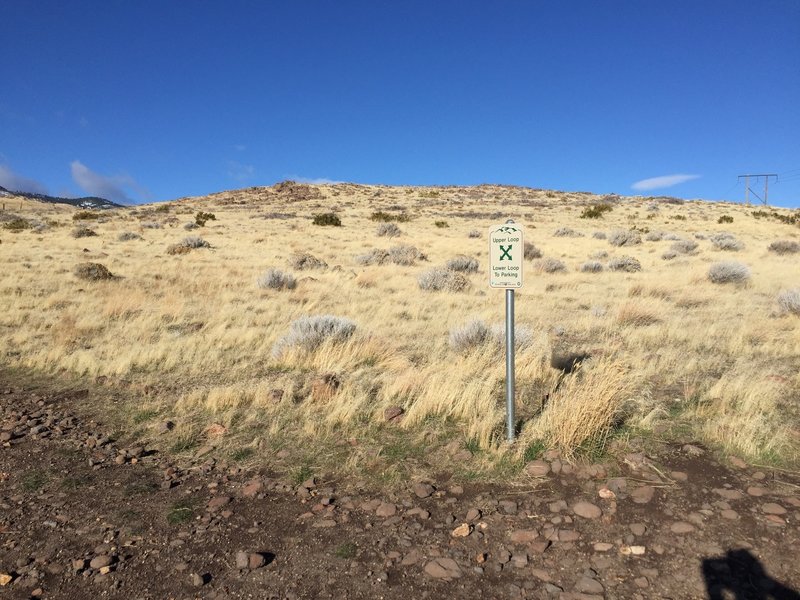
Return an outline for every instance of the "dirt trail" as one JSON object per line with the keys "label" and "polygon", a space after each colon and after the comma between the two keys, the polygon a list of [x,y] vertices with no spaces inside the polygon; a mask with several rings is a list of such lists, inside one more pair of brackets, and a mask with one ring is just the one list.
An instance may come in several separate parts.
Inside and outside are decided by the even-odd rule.
{"label": "dirt trail", "polygon": [[697,445],[665,445],[657,455],[629,454],[621,464],[572,468],[553,454],[528,466],[529,473],[541,476],[523,488],[460,484],[450,481],[410,482],[407,491],[375,493],[350,482],[309,480],[298,485],[202,459],[184,469],[146,448],[119,448],[101,424],[82,420],[73,409],[89,392],[43,393],[0,378],[0,598],[90,599],[241,598],[675,598],[703,598],[726,589],[737,598],[799,598],[800,580],[800,477],[746,466],[725,467]]}

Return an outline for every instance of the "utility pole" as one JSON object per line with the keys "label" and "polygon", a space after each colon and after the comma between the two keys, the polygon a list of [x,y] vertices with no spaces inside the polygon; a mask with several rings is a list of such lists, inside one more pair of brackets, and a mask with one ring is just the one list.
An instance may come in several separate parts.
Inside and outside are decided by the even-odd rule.
{"label": "utility pole", "polygon": [[[755,177],[757,182],[759,178],[764,177],[764,198],[762,200],[763,205],[768,205],[768,186],[769,178],[773,177],[777,180],[778,174],[745,174],[737,176],[737,181],[742,178],[745,178],[745,199],[746,205],[750,206],[749,197],[749,193],[752,191],[749,186],[749,177]],[[758,196],[754,191],[754,195]]]}

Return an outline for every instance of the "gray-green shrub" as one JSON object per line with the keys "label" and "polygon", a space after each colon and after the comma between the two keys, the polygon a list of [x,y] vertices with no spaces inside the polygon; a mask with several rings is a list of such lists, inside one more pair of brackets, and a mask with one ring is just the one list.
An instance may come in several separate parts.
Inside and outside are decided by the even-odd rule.
{"label": "gray-green shrub", "polygon": [[420,274],[418,278],[418,285],[422,290],[431,291],[442,291],[459,292],[465,290],[469,285],[469,281],[463,274],[440,267],[436,267]]}
{"label": "gray-green shrub", "polygon": [[768,251],[781,255],[792,254],[800,252],[800,243],[790,240],[775,240],[768,247]]}
{"label": "gray-green shrub", "polygon": [[588,261],[581,264],[580,269],[581,272],[593,273],[602,272],[603,270],[603,265],[598,261]]}
{"label": "gray-green shrub", "polygon": [[643,270],[640,261],[633,257],[629,256],[613,257],[608,263],[608,268],[613,271],[630,272],[637,272]]}
{"label": "gray-green shrub", "polygon": [[782,311],[796,315],[800,315],[800,288],[795,288],[780,292],[777,298],[778,305]]}
{"label": "gray-green shrub", "polygon": [[394,223],[389,222],[385,222],[380,224],[377,228],[376,235],[380,237],[396,237],[401,236],[402,232],[398,226]]}
{"label": "gray-green shrub", "polygon": [[523,252],[524,259],[531,260],[537,259],[542,257],[542,251],[533,244],[525,241]]}
{"label": "gray-green shrub", "polygon": [[534,268],[540,272],[549,273],[553,273],[566,272],[567,270],[566,265],[560,260],[548,257],[540,259],[534,262]]}
{"label": "gray-green shrub", "polygon": [[750,271],[748,267],[741,263],[733,261],[725,261],[712,264],[708,272],[708,278],[711,282],[716,284],[737,283],[746,283],[750,278]]}
{"label": "gray-green shrub", "polygon": [[583,234],[572,229],[568,227],[563,227],[556,230],[553,234],[556,237],[583,237]]}
{"label": "gray-green shrub", "polygon": [[309,351],[314,349],[325,342],[340,343],[350,338],[356,329],[356,324],[349,319],[332,315],[302,316],[291,323],[287,334],[278,340],[273,347],[273,355],[277,357],[290,348],[296,347]]}
{"label": "gray-green shrub", "polygon": [[479,264],[477,260],[471,257],[464,255],[459,255],[447,261],[446,268],[451,271],[470,273],[474,273],[478,271]]}
{"label": "gray-green shrub", "polygon": [[262,289],[272,289],[277,290],[290,289],[294,289],[297,283],[294,277],[290,273],[286,273],[278,269],[270,268],[257,279],[257,286]]}
{"label": "gray-green shrub", "polygon": [[290,256],[288,261],[290,266],[297,270],[327,269],[328,264],[324,261],[315,257],[309,253],[298,253]]}
{"label": "gray-green shrub", "polygon": [[637,245],[642,242],[640,234],[634,231],[618,229],[611,232],[608,238],[610,244],[617,247]]}
{"label": "gray-green shrub", "polygon": [[744,248],[744,244],[733,235],[723,231],[722,233],[714,234],[709,237],[709,239],[715,248],[725,251],[739,251]]}
{"label": "gray-green shrub", "polygon": [[118,241],[124,241],[139,240],[144,239],[140,235],[133,232],[122,232],[118,237]]}

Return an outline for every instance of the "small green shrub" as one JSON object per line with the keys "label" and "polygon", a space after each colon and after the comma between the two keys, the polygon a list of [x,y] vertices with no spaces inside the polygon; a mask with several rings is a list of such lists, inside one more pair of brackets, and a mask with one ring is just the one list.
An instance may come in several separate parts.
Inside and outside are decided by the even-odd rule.
{"label": "small green shrub", "polygon": [[93,230],[85,226],[81,226],[76,228],[71,232],[71,236],[76,239],[95,236],[98,234]]}
{"label": "small green shrub", "polygon": [[8,230],[12,232],[20,232],[31,227],[31,224],[26,219],[20,218],[15,218],[3,224],[4,229]]}
{"label": "small green shrub", "polygon": [[168,213],[170,210],[170,205],[168,204],[160,204],[157,208],[156,206],[155,212],[162,213]]}
{"label": "small green shrub", "polygon": [[734,220],[732,216],[727,215],[723,215],[718,218],[717,222],[718,224],[733,223]]}
{"label": "small green shrub", "polygon": [[438,228],[449,228],[449,223],[448,225],[447,221],[442,220],[438,220],[434,222],[434,225]]}
{"label": "small green shrub", "polygon": [[89,211],[83,210],[85,211],[79,211],[73,214],[72,219],[77,221],[78,220],[95,220],[99,218],[100,214],[95,212]]}
{"label": "small green shrub", "polygon": [[605,203],[600,203],[602,204],[597,204],[585,207],[580,217],[586,219],[595,219],[602,218],[605,213],[613,210],[612,205]]}
{"label": "small green shrub", "polygon": [[114,275],[103,265],[99,263],[86,262],[78,264],[75,268],[74,273],[78,278],[90,281],[96,281],[109,280],[114,278]]}
{"label": "small green shrub", "polygon": [[370,219],[374,221],[381,222],[395,222],[404,223],[410,221],[410,217],[406,213],[394,214],[382,211],[376,211],[371,214]]}
{"label": "small green shrub", "polygon": [[210,220],[216,220],[216,216],[213,213],[200,211],[195,215],[195,222],[198,226],[202,227]]}
{"label": "small green shrub", "polygon": [[334,226],[338,227],[342,226],[340,218],[334,213],[324,213],[313,216],[313,224],[320,226]]}

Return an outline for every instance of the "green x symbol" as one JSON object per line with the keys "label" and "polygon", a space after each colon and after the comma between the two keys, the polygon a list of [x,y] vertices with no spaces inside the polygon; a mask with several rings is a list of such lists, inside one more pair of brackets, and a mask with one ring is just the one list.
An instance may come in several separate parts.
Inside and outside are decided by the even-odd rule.
{"label": "green x symbol", "polygon": [[499,245],[500,249],[502,253],[500,259],[501,261],[507,258],[508,260],[512,260],[512,258],[509,254],[513,246],[514,245],[510,245],[506,247]]}

